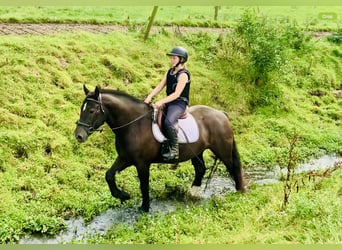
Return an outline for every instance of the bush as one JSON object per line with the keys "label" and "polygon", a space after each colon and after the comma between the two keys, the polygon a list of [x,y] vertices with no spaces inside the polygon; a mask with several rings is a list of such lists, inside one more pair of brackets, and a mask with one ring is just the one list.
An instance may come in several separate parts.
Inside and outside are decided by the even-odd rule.
{"label": "bush", "polygon": [[328,41],[336,44],[342,44],[342,30],[335,32],[329,36],[327,38]]}
{"label": "bush", "polygon": [[252,78],[255,83],[259,80],[267,82],[270,72],[279,70],[285,62],[286,54],[287,49],[301,50],[307,47],[307,43],[310,39],[303,30],[296,25],[287,23],[283,24],[280,23],[263,16],[258,16],[254,13],[247,11],[242,16],[240,21],[234,30],[234,35],[242,37],[247,56],[249,59],[249,68],[252,74]]}
{"label": "bush", "polygon": [[273,71],[279,69],[283,62],[283,54],[282,37],[278,27],[276,27],[264,17],[260,17],[249,11],[248,11],[243,14],[241,19],[234,31],[234,35],[241,37],[249,62],[248,69],[254,83],[267,82],[268,73]]}
{"label": "bush", "polygon": [[246,91],[249,95],[251,109],[253,109],[259,106],[272,105],[279,103],[282,95],[277,81],[282,74],[280,70],[286,63],[289,58],[288,51],[292,50],[305,52],[308,47],[308,42],[310,39],[303,30],[299,29],[295,24],[283,23],[275,22],[266,17],[257,15],[253,12],[247,10],[242,16],[232,33],[228,34],[222,41],[221,49],[217,57],[217,62],[220,67],[225,69],[230,78],[245,85]]}

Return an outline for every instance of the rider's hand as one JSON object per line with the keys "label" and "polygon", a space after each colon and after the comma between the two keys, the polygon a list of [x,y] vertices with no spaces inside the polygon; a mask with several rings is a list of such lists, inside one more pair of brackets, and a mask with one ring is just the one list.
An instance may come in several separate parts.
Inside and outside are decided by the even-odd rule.
{"label": "rider's hand", "polygon": [[153,99],[149,96],[148,95],[144,101],[146,104],[150,104],[152,100]]}
{"label": "rider's hand", "polygon": [[152,104],[152,105],[155,109],[159,109],[164,106],[164,103],[160,101],[155,102],[157,103]]}

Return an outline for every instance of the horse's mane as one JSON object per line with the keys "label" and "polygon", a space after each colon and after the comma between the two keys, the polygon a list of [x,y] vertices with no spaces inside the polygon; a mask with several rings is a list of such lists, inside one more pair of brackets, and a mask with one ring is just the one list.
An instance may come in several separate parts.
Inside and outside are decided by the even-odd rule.
{"label": "horse's mane", "polygon": [[113,96],[123,97],[132,101],[136,103],[140,103],[138,104],[144,103],[141,100],[133,96],[128,94],[125,92],[119,90],[109,89],[101,89],[101,91],[99,92],[106,94],[115,95]]}

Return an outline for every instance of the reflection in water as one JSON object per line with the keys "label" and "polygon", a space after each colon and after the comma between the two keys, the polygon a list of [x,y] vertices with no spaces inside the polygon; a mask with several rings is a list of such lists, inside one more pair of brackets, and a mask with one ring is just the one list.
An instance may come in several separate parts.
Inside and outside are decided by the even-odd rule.
{"label": "reflection in water", "polygon": [[[98,216],[89,224],[85,224],[82,218],[66,220],[67,230],[61,233],[54,238],[40,237],[31,236],[31,237],[20,239],[19,244],[50,244],[65,243],[73,241],[73,240],[86,242],[87,238],[98,234],[102,235],[116,224],[123,224],[132,225],[139,220],[141,213],[137,212],[137,208],[124,208],[109,209]],[[230,192],[235,192],[234,182],[229,177],[224,177],[214,176],[210,181],[208,186],[205,185],[206,180],[204,180],[202,185],[198,191],[198,196],[202,199],[206,200],[214,196],[223,195]],[[246,174],[252,183],[263,185],[270,183],[279,182],[279,178],[285,175],[284,169],[280,169],[279,167],[275,167],[273,170],[261,169],[255,169],[250,171],[246,171]],[[333,167],[336,162],[341,162],[342,158],[331,156],[324,156],[320,158],[298,166],[295,171],[296,173],[327,169]],[[179,206],[184,206],[185,202],[180,202],[171,199],[167,200],[152,200],[151,205],[150,214],[165,214],[173,211]]]}

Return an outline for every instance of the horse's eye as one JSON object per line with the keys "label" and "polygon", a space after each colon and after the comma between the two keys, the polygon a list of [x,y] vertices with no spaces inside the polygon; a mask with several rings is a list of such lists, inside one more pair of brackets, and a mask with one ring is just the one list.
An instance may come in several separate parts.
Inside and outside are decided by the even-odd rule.
{"label": "horse's eye", "polygon": [[95,113],[95,109],[90,109],[89,112],[91,114]]}

